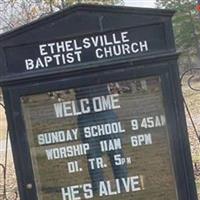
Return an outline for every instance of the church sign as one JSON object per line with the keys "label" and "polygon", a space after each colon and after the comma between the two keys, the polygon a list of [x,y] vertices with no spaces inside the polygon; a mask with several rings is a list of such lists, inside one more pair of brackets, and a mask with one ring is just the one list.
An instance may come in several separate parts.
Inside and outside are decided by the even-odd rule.
{"label": "church sign", "polygon": [[124,199],[145,200],[149,199],[158,200],[197,200],[189,144],[187,134],[177,66],[177,54],[175,48],[171,23],[171,18],[175,12],[168,10],[104,6],[79,5],[62,11],[0,36],[0,83],[2,87],[5,103],[20,195],[21,200],[103,200]]}

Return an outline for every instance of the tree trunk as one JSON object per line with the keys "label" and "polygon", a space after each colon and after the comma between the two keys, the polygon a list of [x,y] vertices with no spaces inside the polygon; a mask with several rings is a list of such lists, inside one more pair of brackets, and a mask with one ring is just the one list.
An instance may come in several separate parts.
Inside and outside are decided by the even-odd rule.
{"label": "tree trunk", "polygon": [[189,12],[190,20],[192,28],[192,32],[195,42],[194,41],[195,45],[195,46],[197,53],[198,58],[200,59],[200,52],[199,39],[197,34],[196,33],[196,29],[194,23],[194,21],[190,10]]}
{"label": "tree trunk", "polygon": [[191,69],[192,67],[192,61],[190,55],[191,54],[187,54],[188,62],[188,66],[187,70]]}
{"label": "tree trunk", "polygon": [[61,0],[62,8],[63,10],[65,8],[65,4],[64,0]]}
{"label": "tree trunk", "polygon": [[53,4],[52,0],[50,0],[49,3],[50,8],[50,12],[53,13]]}

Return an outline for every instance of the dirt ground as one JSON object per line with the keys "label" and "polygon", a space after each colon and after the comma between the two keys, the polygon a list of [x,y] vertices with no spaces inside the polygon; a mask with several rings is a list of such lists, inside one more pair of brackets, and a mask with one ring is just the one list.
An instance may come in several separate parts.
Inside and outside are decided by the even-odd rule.
{"label": "dirt ground", "polygon": [[[195,177],[199,195],[199,200],[200,200],[200,144],[194,131],[194,129],[190,120],[188,116],[188,113],[186,113],[187,119],[188,129],[191,146],[193,161]],[[200,135],[200,91],[198,92],[193,91],[188,87],[184,84],[183,90],[184,96],[186,101],[189,108],[195,124]],[[15,199],[19,200],[19,197],[16,198],[17,187],[15,173],[12,156],[11,150],[9,150],[8,157],[6,182],[7,198],[9,200],[15,200]],[[0,163],[4,164],[4,159],[5,151],[4,153],[5,141],[5,135],[0,134]],[[4,184],[3,175],[3,169],[0,165],[0,200],[4,199],[2,193],[3,195],[3,182]],[[5,132],[6,128],[5,123],[5,116],[1,113],[0,120],[0,127],[1,133]],[[200,80],[195,81],[192,87],[200,89]]]}
{"label": "dirt ground", "polygon": [[[194,89],[199,90],[199,91],[195,91],[190,89],[187,85],[188,84],[184,84],[183,91],[184,97],[186,102],[189,109],[195,125],[200,138],[200,79],[195,80],[197,81],[193,81],[192,86]],[[190,119],[187,111],[186,110],[187,123],[189,136],[191,147],[192,157],[193,161],[194,171],[199,198],[200,200],[200,142],[198,142],[197,136],[192,125],[192,123]]]}

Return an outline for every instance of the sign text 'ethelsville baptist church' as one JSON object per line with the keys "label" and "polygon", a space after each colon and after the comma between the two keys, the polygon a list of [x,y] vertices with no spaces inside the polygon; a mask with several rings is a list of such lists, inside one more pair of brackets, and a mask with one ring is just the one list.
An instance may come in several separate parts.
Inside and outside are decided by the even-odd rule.
{"label": "sign text 'ethelsville baptist church'", "polygon": [[[52,67],[65,66],[70,66],[70,64],[74,64],[83,63],[94,61],[99,61],[107,59],[118,58],[125,56],[133,56],[135,57],[156,51],[155,46],[159,46],[160,51],[165,48],[164,33],[160,36],[160,32],[162,29],[162,25],[157,24],[152,26],[144,26],[144,35],[140,35],[140,29],[135,27],[122,30],[106,32],[102,34],[85,35],[80,37],[70,38],[59,40],[48,41],[48,42],[37,44],[26,44],[22,46],[13,47],[6,49],[7,57],[11,51],[15,51],[19,55],[7,62],[11,65],[16,62],[20,62],[20,66],[23,67],[22,71],[28,71],[48,68]],[[151,35],[155,35],[157,37],[157,41],[149,38]],[[32,52],[30,56],[27,52]],[[161,42],[158,44],[158,40]]]}
{"label": "sign text 'ethelsville baptist church'", "polygon": [[[109,35],[103,35],[87,37],[82,39],[80,43],[75,39],[73,40],[55,42],[51,43],[43,44],[39,45],[40,57],[33,59],[26,59],[25,61],[26,65],[26,69],[29,70],[48,67],[51,63],[55,63],[56,66],[70,64],[78,62],[82,62],[82,54],[85,54],[81,51],[93,51],[95,59],[102,59],[115,57],[124,55],[128,55],[135,54],[148,51],[148,44],[146,40],[145,41],[131,42],[128,36],[128,32],[119,32],[118,37],[116,33],[111,34],[111,40],[107,40]],[[92,50],[95,49],[95,51]]]}

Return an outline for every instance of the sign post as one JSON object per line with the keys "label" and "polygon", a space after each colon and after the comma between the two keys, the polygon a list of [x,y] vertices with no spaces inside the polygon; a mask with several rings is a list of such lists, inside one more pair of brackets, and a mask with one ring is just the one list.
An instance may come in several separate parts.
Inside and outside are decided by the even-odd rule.
{"label": "sign post", "polygon": [[79,5],[32,23],[0,37],[1,74],[0,81],[3,91],[19,188],[21,200],[51,200],[120,199],[124,198],[138,200],[193,200],[197,199],[190,152],[180,88],[177,61],[178,54],[175,49],[171,21],[174,11],[165,10],[103,6]]}

